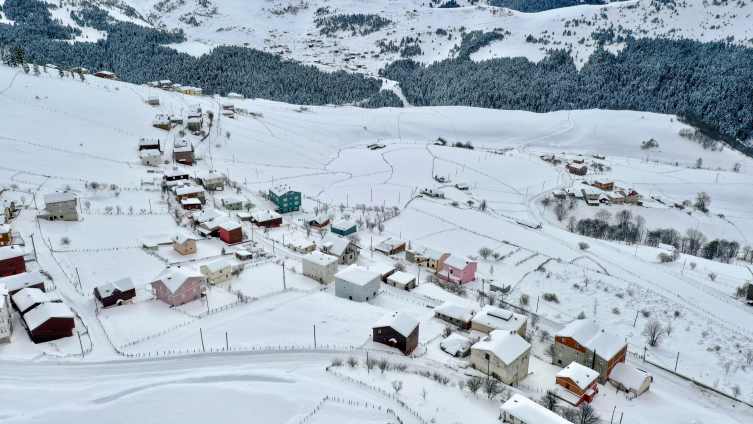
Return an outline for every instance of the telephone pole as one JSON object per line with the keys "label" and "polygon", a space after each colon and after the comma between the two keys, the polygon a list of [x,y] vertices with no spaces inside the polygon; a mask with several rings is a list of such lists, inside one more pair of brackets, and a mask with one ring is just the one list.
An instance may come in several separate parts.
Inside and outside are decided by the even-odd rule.
{"label": "telephone pole", "polygon": [[316,336],[316,327],[314,324],[313,329],[314,341],[314,345],[315,349],[317,347]]}
{"label": "telephone pole", "polygon": [[200,330],[200,334],[202,346],[202,349],[205,353],[205,348],[203,338],[203,333],[201,327]]}
{"label": "telephone pole", "polygon": [[82,357],[84,357],[84,351],[80,335],[80,334],[77,330],[77,334],[79,339],[81,349]]}

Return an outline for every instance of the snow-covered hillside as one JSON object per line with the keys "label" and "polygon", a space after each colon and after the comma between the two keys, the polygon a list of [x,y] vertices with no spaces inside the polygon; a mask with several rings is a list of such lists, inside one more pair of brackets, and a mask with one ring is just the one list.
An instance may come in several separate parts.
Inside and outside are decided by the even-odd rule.
{"label": "snow-covered hillside", "polygon": [[[458,107],[395,108],[307,107],[261,100],[234,99],[235,118],[224,117],[219,107],[229,99],[187,95],[88,76],[85,81],[44,73],[40,77],[0,65],[0,152],[0,198],[18,201],[22,212],[10,222],[34,257],[26,266],[49,273],[48,288],[77,312],[76,327],[81,336],[33,345],[15,313],[12,343],[0,346],[7,422],[97,419],[116,406],[123,422],[255,418],[294,424],[304,419],[346,422],[495,422],[501,400],[517,392],[536,399],[552,385],[557,370],[542,353],[554,333],[582,313],[628,341],[628,362],[648,370],[655,378],[650,391],[633,401],[603,385],[593,404],[605,420],[616,409],[626,423],[666,422],[691,423],[750,422],[752,408],[693,384],[643,360],[674,370],[720,391],[751,402],[753,380],[743,352],[753,348],[753,309],[733,297],[735,289],[751,279],[750,263],[734,259],[728,264],[684,254],[670,264],[658,264],[659,248],[589,238],[568,231],[542,199],[563,188],[585,187],[582,181],[611,180],[620,188],[633,188],[644,196],[644,206],[588,206],[580,199],[568,213],[579,218],[626,209],[645,218],[645,228],[698,229],[707,236],[749,245],[753,236],[751,180],[753,161],[728,148],[709,150],[677,134],[685,127],[673,116],[630,111],[563,111],[543,114]],[[173,168],[174,140],[186,137],[199,159],[195,166],[178,166],[191,174],[212,168],[225,175],[236,189],[208,193],[208,203],[236,220],[238,211],[225,211],[220,198],[232,194],[264,211],[274,206],[259,194],[282,182],[303,192],[302,211],[284,215],[283,227],[262,231],[243,221],[247,247],[255,256],[240,275],[210,288],[207,298],[173,308],[152,296],[149,283],[167,264],[195,269],[222,256],[238,267],[233,248],[216,238],[200,238],[196,254],[184,258],[168,246],[142,250],[146,238],[193,230],[185,211],[176,208],[175,196],[159,188],[162,173]],[[432,312],[444,300],[478,309],[491,280],[512,290],[502,301],[527,308],[541,317],[530,329],[533,352],[528,379],[491,400],[463,389],[457,383],[480,373],[438,349],[445,326]],[[409,293],[384,284],[379,297],[363,304],[335,297],[333,289],[302,275],[301,254],[283,246],[296,238],[319,242],[323,233],[307,231],[303,223],[324,211],[339,219],[381,220],[383,227],[360,228],[361,265],[401,263],[409,274],[420,275],[419,287]],[[478,275],[461,296],[423,280],[430,271],[405,260],[403,253],[387,257],[371,248],[389,237],[478,261]],[[371,326],[384,313],[402,309],[420,322],[419,346],[413,359],[370,340]],[[79,198],[81,214],[78,222],[37,220],[44,193],[71,189]],[[94,286],[130,276],[138,289],[135,304],[102,310],[92,295]],[[203,107],[205,136],[151,127],[155,114],[185,115],[193,103]],[[154,168],[140,164],[137,144],[140,138],[159,138],[169,163]],[[601,163],[604,170],[580,178],[541,158],[550,157]],[[652,318],[673,329],[659,346],[647,348],[641,330]],[[366,354],[408,365],[408,372],[364,368]],[[708,213],[669,206],[693,198],[702,190],[712,198]],[[360,365],[327,367],[333,358],[355,357]],[[442,189],[445,199],[418,195],[423,189]],[[176,409],[163,406],[178,397],[194,406]],[[448,378],[447,384],[409,371],[437,373]],[[657,139],[659,148],[640,149],[641,141]],[[540,222],[540,230],[519,225],[517,220]],[[391,382],[400,380],[406,387],[396,394]],[[473,151],[448,145],[472,142]],[[481,247],[491,248],[495,255],[480,257]],[[148,96],[157,96],[160,106],[147,105]],[[543,300],[543,293],[556,294],[558,302]],[[454,188],[457,182],[469,185],[467,192]]]}

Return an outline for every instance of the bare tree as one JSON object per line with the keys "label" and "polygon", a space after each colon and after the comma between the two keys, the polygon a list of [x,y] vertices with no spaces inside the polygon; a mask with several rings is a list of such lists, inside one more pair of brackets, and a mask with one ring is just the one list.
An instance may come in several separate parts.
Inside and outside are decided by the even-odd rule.
{"label": "bare tree", "polygon": [[491,248],[485,247],[481,247],[478,251],[479,255],[484,259],[487,259],[492,253],[493,252]]}
{"label": "bare tree", "polygon": [[355,368],[358,364],[359,363],[358,359],[354,356],[350,356],[347,360],[347,364],[352,368]]}
{"label": "bare tree", "polygon": [[381,221],[377,226],[378,231],[380,234],[384,231],[385,227],[383,223]]}
{"label": "bare tree", "polygon": [[713,272],[710,272],[708,275],[708,276],[711,281],[715,281],[717,276],[717,274]]}
{"label": "bare tree", "polygon": [[697,194],[694,205],[695,208],[703,212],[708,212],[708,207],[711,202],[711,198],[706,192],[701,192]]}
{"label": "bare tree", "polygon": [[366,367],[370,370],[375,368],[377,364],[377,360],[376,359],[372,357],[368,357],[366,361],[365,362]]}
{"label": "bare tree", "polygon": [[361,241],[360,236],[354,233],[347,235],[347,239],[352,243],[356,245],[358,245],[360,242]]}
{"label": "bare tree", "polygon": [[603,223],[608,224],[611,220],[612,214],[606,210],[603,209],[598,212],[595,215],[594,219],[595,219]]}
{"label": "bare tree", "polygon": [[[428,392],[425,388],[425,386],[422,390],[421,395],[424,400],[425,400],[428,393]],[[460,385],[460,382],[459,383]]]}
{"label": "bare tree", "polygon": [[595,409],[587,402],[583,402],[578,408],[577,422],[576,420],[575,423],[580,424],[596,424],[601,421],[600,416],[597,414]]}
{"label": "bare tree", "polygon": [[730,359],[722,364],[722,367],[725,372],[725,379],[727,374],[728,373],[732,366],[732,362]]}
{"label": "bare tree", "polygon": [[550,203],[551,205],[551,198],[547,196],[548,197],[544,197],[541,201],[542,205],[544,205],[544,210]]}
{"label": "bare tree", "polygon": [[488,399],[492,399],[504,391],[504,388],[496,378],[490,377],[484,380],[483,387],[484,392],[487,393]]}
{"label": "bare tree", "polygon": [[484,383],[482,379],[478,377],[470,377],[466,382],[466,386],[471,392],[475,394],[483,385],[483,383]]}
{"label": "bare tree", "polygon": [[568,209],[562,204],[557,204],[554,208],[555,215],[558,221],[561,222],[568,214]]}
{"label": "bare tree", "polygon": [[567,227],[566,226],[567,231],[571,232],[575,232],[576,226],[576,220],[574,216],[570,216],[568,220]]}
{"label": "bare tree", "polygon": [[538,403],[545,407],[547,409],[551,411],[556,411],[559,400],[554,391],[550,390],[546,390],[548,391],[540,398]]}
{"label": "bare tree", "polygon": [[562,407],[560,410],[560,414],[563,418],[572,423],[578,423],[577,419],[579,414],[578,409],[569,407]]}
{"label": "bare tree", "polygon": [[530,301],[530,296],[527,294],[524,293],[520,295],[519,301],[519,305],[523,308],[529,305]]}
{"label": "bare tree", "polygon": [[731,387],[731,390],[733,397],[737,398],[741,393],[741,389],[739,385],[736,384]]}
{"label": "bare tree", "polygon": [[389,369],[390,364],[388,360],[384,358],[383,358],[379,360],[378,359],[377,365],[379,369],[380,369],[382,374],[387,370]]}
{"label": "bare tree", "polygon": [[644,337],[645,341],[652,347],[657,346],[660,344],[666,333],[659,321],[654,319],[649,321],[644,327],[641,333]]}
{"label": "bare tree", "polygon": [[391,384],[396,393],[399,393],[402,388],[403,388],[403,382],[400,380],[393,380]]}
{"label": "bare tree", "polygon": [[753,350],[751,349],[747,349],[743,356],[746,361],[746,364],[750,365],[752,361],[753,363]]}
{"label": "bare tree", "polygon": [[479,205],[479,208],[483,211],[485,211],[486,210],[488,206],[487,207],[487,202],[484,198]]}
{"label": "bare tree", "polygon": [[707,240],[706,236],[698,230],[693,228],[688,228],[685,233],[685,240],[686,244],[685,248],[685,252],[692,255],[697,255],[698,252],[703,244],[705,244]]}
{"label": "bare tree", "polygon": [[664,331],[667,336],[670,336],[673,331],[673,327],[671,322],[670,322],[664,327]]}

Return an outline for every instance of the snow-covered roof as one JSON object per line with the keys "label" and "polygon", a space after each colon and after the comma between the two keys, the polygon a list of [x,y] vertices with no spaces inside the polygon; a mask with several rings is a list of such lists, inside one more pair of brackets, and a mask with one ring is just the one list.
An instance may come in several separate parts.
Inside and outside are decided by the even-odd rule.
{"label": "snow-covered roof", "polygon": [[487,338],[474,344],[471,348],[478,350],[483,350],[491,352],[498,358],[507,365],[509,365],[518,358],[530,350],[531,345],[522,338],[517,332],[502,330],[493,330]]}
{"label": "snow-covered roof", "polygon": [[674,246],[668,244],[660,243],[656,246],[660,249],[661,249],[672,252],[675,249]]}
{"label": "snow-covered roof", "polygon": [[316,251],[315,251],[303,256],[302,260],[308,261],[316,264],[322,266],[327,266],[333,263],[336,263],[338,259],[336,257],[329,255]]}
{"label": "snow-covered roof", "polygon": [[569,337],[574,339],[575,341],[584,346],[601,330],[600,326],[593,320],[582,319],[573,321],[561,330],[557,332],[555,337]]}
{"label": "snow-covered roof", "polygon": [[489,305],[486,305],[480,312],[473,317],[472,321],[498,330],[515,331],[519,330],[527,321],[527,317],[523,315],[518,314]]}
{"label": "snow-covered roof", "polygon": [[63,192],[58,192],[46,194],[44,196],[44,200],[45,204],[63,202],[75,200],[75,194],[72,192],[65,191]]}
{"label": "snow-covered roof", "polygon": [[187,123],[201,123],[201,119],[199,118],[189,118],[187,121]]}
{"label": "snow-covered roof", "polygon": [[27,312],[23,317],[30,331],[34,330],[52,318],[68,318],[73,319],[75,314],[63,303],[44,303]]}
{"label": "snow-covered roof", "polygon": [[375,250],[381,250],[390,251],[403,245],[407,243],[402,240],[388,238],[378,244],[375,248]]}
{"label": "snow-covered roof", "polygon": [[159,150],[155,149],[146,149],[141,151],[140,152],[140,156],[141,158],[150,157],[161,156],[161,152]]}
{"label": "snow-covered roof", "polygon": [[451,302],[446,302],[441,305],[435,308],[434,311],[443,315],[453,318],[457,319],[463,322],[467,322],[471,320],[473,316],[473,309],[468,307],[464,306]]}
{"label": "snow-covered roof", "polygon": [[16,248],[15,246],[7,246],[5,247],[0,247],[0,260],[5,260],[23,256],[23,253],[20,248]]}
{"label": "snow-covered roof", "polygon": [[387,274],[396,270],[395,267],[385,263],[382,263],[378,262],[368,267],[369,270],[377,273],[381,276],[383,276]]}
{"label": "snow-covered roof", "polygon": [[140,239],[144,246],[149,247],[157,247],[160,245],[165,245],[172,244],[172,239],[170,235],[166,234],[156,234],[154,235],[150,235],[142,236]]}
{"label": "snow-covered roof", "polygon": [[592,351],[602,358],[611,359],[624,348],[628,344],[625,340],[612,333],[606,332],[593,320],[575,320],[557,333],[555,337],[570,337],[578,343]]}
{"label": "snow-covered roof", "polygon": [[235,222],[231,221],[228,220],[220,224],[219,227],[227,231],[231,231],[242,227],[241,225]]}
{"label": "snow-covered roof", "polygon": [[445,265],[448,265],[454,268],[462,270],[466,268],[473,261],[466,260],[455,255],[451,255],[451,256],[447,258],[444,262]]}
{"label": "snow-covered roof", "polygon": [[241,203],[244,201],[243,200],[233,196],[228,196],[221,198],[221,200],[224,203],[232,204],[235,203]]}
{"label": "snow-covered roof", "polygon": [[311,221],[313,221],[320,225],[326,222],[330,219],[328,214],[320,214],[312,219]]}
{"label": "snow-covered roof", "polygon": [[416,276],[405,272],[398,271],[390,275],[387,279],[388,281],[392,281],[398,284],[406,285],[416,280]]}
{"label": "snow-covered roof", "polygon": [[189,268],[165,268],[151,283],[161,281],[171,292],[175,292],[188,278],[204,278],[203,274],[197,272]]}
{"label": "snow-covered roof", "polygon": [[580,189],[587,195],[597,195],[602,193],[602,190],[595,187],[589,186],[585,186]]}
{"label": "snow-covered roof", "polygon": [[159,100],[159,97],[157,96],[148,96],[148,100]]}
{"label": "snow-covered roof", "polygon": [[196,193],[204,193],[204,189],[201,187],[196,186],[192,187],[183,187],[176,190],[176,194],[179,195],[184,195]]}
{"label": "snow-covered roof", "polygon": [[571,364],[564,368],[556,374],[556,377],[566,378],[570,378],[581,390],[585,390],[590,387],[593,382],[598,378],[599,374],[598,372],[576,362],[572,362]]}
{"label": "snow-covered roof", "polygon": [[189,240],[195,240],[197,239],[193,236],[184,232],[178,232],[173,235],[171,239],[175,242],[179,244],[182,244]]}
{"label": "snow-covered roof", "polygon": [[348,239],[340,237],[332,233],[327,233],[321,241],[321,246],[326,246],[329,242],[330,246],[329,249],[329,253],[340,256],[344,253],[347,248],[351,243]]}
{"label": "snow-covered roof", "polygon": [[222,179],[225,177],[221,174],[213,171],[203,171],[205,172],[201,172],[197,173],[197,177],[201,179]]}
{"label": "snow-covered roof", "polygon": [[412,332],[417,328],[420,322],[407,313],[400,311],[396,311],[394,312],[390,312],[381,317],[371,328],[375,328],[390,327],[405,337],[409,337]]}
{"label": "snow-covered roof", "polygon": [[333,223],[331,226],[332,229],[336,229],[340,231],[346,231],[351,229],[352,228],[357,226],[357,224],[353,222],[349,221],[340,221]]}
{"label": "snow-covered roof", "polygon": [[469,187],[468,184],[464,183],[457,183],[456,186],[458,188],[467,188]]}
{"label": "snow-covered roof", "polygon": [[335,277],[355,285],[364,286],[371,282],[380,278],[381,275],[357,264],[353,264],[344,270],[337,273]]}
{"label": "snow-covered roof", "polygon": [[10,291],[15,291],[23,288],[33,286],[44,282],[39,270],[35,270],[6,277],[0,279],[0,283],[5,284],[6,289]]}
{"label": "snow-covered roof", "polygon": [[11,230],[10,225],[0,225],[0,234],[5,234],[10,233]]}
{"label": "snow-covered roof", "polygon": [[459,354],[464,352],[470,347],[472,343],[470,339],[457,333],[453,333],[440,343],[440,347],[446,352],[453,355]]}
{"label": "snow-covered roof", "polygon": [[230,217],[228,216],[223,215],[216,218],[206,221],[201,224],[205,229],[211,230],[218,229],[223,223],[230,222]]}
{"label": "snow-covered roof", "polygon": [[201,201],[197,198],[185,198],[181,200],[181,204],[189,205],[196,204],[201,204]]}
{"label": "snow-covered roof", "polygon": [[270,187],[270,191],[278,197],[284,195],[290,191],[295,191],[289,185],[285,184],[280,184],[271,188]]}
{"label": "snow-covered roof", "polygon": [[117,290],[123,292],[134,289],[135,285],[130,277],[126,277],[112,282],[107,282],[97,287],[96,288],[99,293],[101,297],[107,297],[113,294]]}
{"label": "snow-covered roof", "polygon": [[602,358],[611,359],[627,346],[627,342],[616,335],[603,331],[597,334],[597,335],[587,342],[585,346]]}
{"label": "snow-covered roof", "polygon": [[609,375],[609,379],[617,381],[623,385],[629,390],[639,390],[647,378],[651,378],[651,374],[636,368],[623,362],[619,362],[614,367]]}
{"label": "snow-covered roof", "polygon": [[194,221],[201,223],[207,221],[221,217],[228,216],[215,209],[207,209],[199,213],[194,214],[193,217]]}
{"label": "snow-covered roof", "polygon": [[187,171],[176,169],[174,170],[168,170],[163,174],[167,177],[185,176],[189,175]]}
{"label": "snow-covered roof", "polygon": [[139,141],[139,146],[144,146],[159,145],[160,143],[158,139],[143,139]]}
{"label": "snow-covered roof", "polygon": [[205,267],[210,271],[208,272],[214,273],[225,269],[229,267],[230,267],[230,263],[224,258],[220,258],[216,260],[203,265]]}
{"label": "snow-covered roof", "polygon": [[276,219],[283,217],[281,215],[275,212],[271,211],[259,211],[251,214],[252,219],[258,222],[265,222]]}
{"label": "snow-covered roof", "polygon": [[171,84],[171,81],[169,80],[160,80],[159,83],[162,84]]}
{"label": "snow-covered roof", "polygon": [[520,394],[514,394],[511,398],[500,407],[500,410],[518,419],[520,422],[528,424],[570,424],[570,421],[563,418],[554,412],[544,407]]}
{"label": "snow-covered roof", "polygon": [[312,246],[316,247],[316,243],[305,239],[296,239],[289,242],[289,245],[293,246],[295,248],[300,250],[304,250],[311,247]]}
{"label": "snow-covered roof", "polygon": [[24,288],[16,293],[11,297],[14,303],[15,303],[19,310],[24,311],[36,304],[49,302],[50,300],[41,289],[33,288]]}
{"label": "snow-covered roof", "polygon": [[114,75],[116,75],[113,72],[109,71],[98,71],[97,74]]}
{"label": "snow-covered roof", "polygon": [[246,256],[251,255],[251,254],[252,253],[247,250],[239,250],[235,252],[238,255],[242,256]]}
{"label": "snow-covered roof", "polygon": [[415,247],[412,251],[416,257],[417,256],[424,257],[429,259],[438,260],[445,254],[432,248],[420,245]]}

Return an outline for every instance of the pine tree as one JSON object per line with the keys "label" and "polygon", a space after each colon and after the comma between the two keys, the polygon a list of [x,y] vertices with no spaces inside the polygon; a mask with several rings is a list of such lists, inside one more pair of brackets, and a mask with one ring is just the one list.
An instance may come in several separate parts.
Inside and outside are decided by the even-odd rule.
{"label": "pine tree", "polygon": [[61,61],[58,61],[57,64],[59,76],[61,79],[65,76],[64,73],[63,66]]}
{"label": "pine tree", "polygon": [[46,65],[46,64],[39,62],[40,65],[41,63],[43,70],[43,72],[48,73],[48,71]]}
{"label": "pine tree", "polygon": [[25,73],[28,74],[30,71],[30,69],[27,62],[24,61],[22,65],[22,67]]}
{"label": "pine tree", "polygon": [[37,63],[34,63],[33,66],[34,73],[36,76],[40,76],[41,74],[39,67]]}
{"label": "pine tree", "polygon": [[78,73],[81,80],[82,81],[86,80],[85,79],[81,66],[79,66],[78,69]]}

